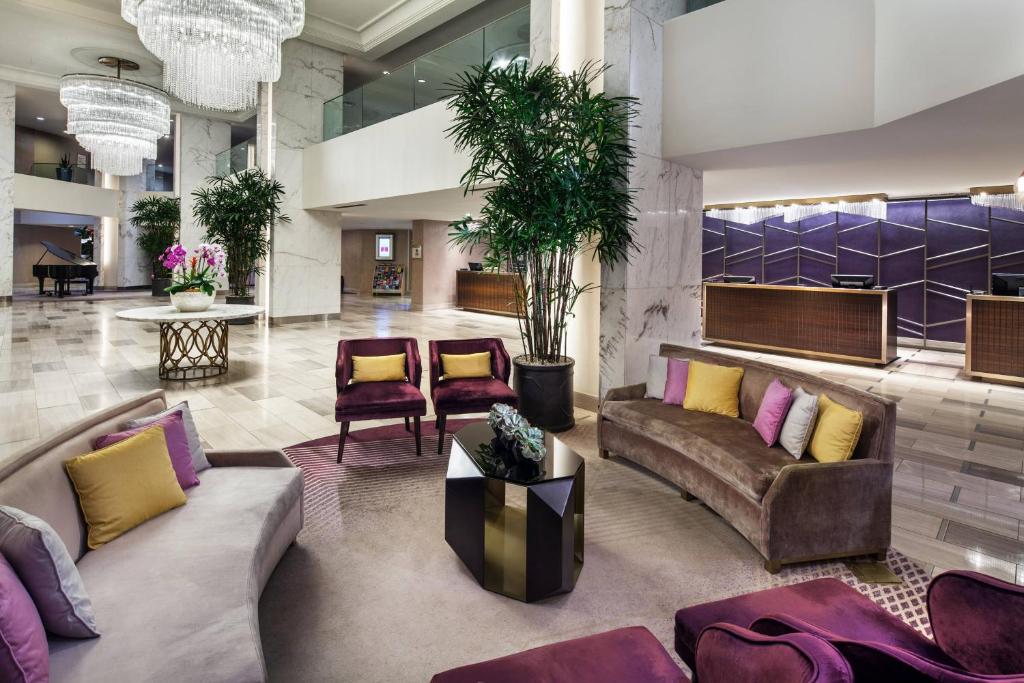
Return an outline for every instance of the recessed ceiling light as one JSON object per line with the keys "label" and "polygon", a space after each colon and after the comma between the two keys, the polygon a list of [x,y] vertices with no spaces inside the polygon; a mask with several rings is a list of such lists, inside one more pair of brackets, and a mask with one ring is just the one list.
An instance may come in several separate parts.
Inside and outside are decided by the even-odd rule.
{"label": "recessed ceiling light", "polygon": [[46,120],[45,117],[41,116],[37,116],[35,117],[37,121],[44,121]]}
{"label": "recessed ceiling light", "polygon": [[158,169],[159,168],[163,168],[163,164],[157,164]]}
{"label": "recessed ceiling light", "polygon": [[426,80],[424,79],[417,79],[417,82],[423,84],[421,83],[426,83]]}
{"label": "recessed ceiling light", "polygon": [[382,72],[384,76],[390,75],[390,71],[386,70],[385,70]]}

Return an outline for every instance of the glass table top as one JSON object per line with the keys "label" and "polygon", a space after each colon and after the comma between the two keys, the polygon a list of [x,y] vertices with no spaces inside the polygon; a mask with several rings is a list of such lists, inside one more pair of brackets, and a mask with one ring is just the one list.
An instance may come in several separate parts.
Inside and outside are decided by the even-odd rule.
{"label": "glass table top", "polygon": [[531,461],[522,465],[507,467],[500,455],[494,452],[492,442],[496,434],[486,422],[479,422],[467,426],[454,434],[453,449],[457,448],[461,449],[479,472],[487,477],[521,485],[527,485],[573,477],[584,463],[583,458],[551,434],[545,432],[545,442],[547,453],[544,459],[535,466]]}

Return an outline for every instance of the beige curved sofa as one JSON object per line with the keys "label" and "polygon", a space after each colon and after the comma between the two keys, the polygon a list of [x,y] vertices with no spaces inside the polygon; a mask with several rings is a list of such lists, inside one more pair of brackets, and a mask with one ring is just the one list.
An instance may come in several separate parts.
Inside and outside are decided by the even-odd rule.
{"label": "beige curved sofa", "polygon": [[62,461],[91,450],[91,442],[99,435],[117,431],[125,421],[159,412],[166,407],[163,391],[155,391],[92,415],[18,455],[0,470],[0,504],[16,507],[44,519],[58,532],[76,563],[90,597],[102,636],[85,640],[50,638],[51,681],[229,681],[239,683],[267,680],[258,626],[258,599],[269,576],[302,527],[302,474],[279,450],[206,452],[213,467],[199,473],[200,485],[187,490],[188,503],[147,522],[97,550],[86,551],[86,529]]}
{"label": "beige curved sofa", "polygon": [[[893,454],[895,446],[896,404],[885,398],[816,376],[765,363],[701,349],[662,344],[660,355],[745,368],[740,390],[740,418],[689,411],[645,396],[645,383],[609,390],[599,409],[598,439],[601,456],[615,455],[628,459],[662,476],[682,488],[684,497],[697,497],[733,525],[765,557],[765,568],[774,573],[787,563],[870,554],[883,556],[890,543]],[[813,394],[826,394],[842,405],[863,412],[863,431],[850,461],[820,464],[807,453],[798,461],[779,446],[767,447],[752,426],[766,388],[775,377],[791,388],[799,386]]]}

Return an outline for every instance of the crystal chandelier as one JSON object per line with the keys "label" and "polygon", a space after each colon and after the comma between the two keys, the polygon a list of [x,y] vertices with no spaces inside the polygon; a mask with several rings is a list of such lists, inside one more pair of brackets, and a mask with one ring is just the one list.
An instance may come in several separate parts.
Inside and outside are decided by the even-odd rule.
{"label": "crystal chandelier", "polygon": [[122,17],[138,28],[139,37],[146,48],[164,63],[164,88],[187,103],[216,110],[233,111],[252,108],[256,104],[258,83],[278,81],[281,70],[281,42],[301,34],[304,23],[304,0],[122,0]]}
{"label": "crystal chandelier", "polygon": [[170,132],[170,109],[167,95],[163,91],[144,84],[109,76],[86,74],[70,74],[60,80],[60,101],[68,110],[67,132],[74,135],[82,147],[92,154],[92,168],[112,175],[129,176],[143,173],[143,159],[155,159],[157,155],[157,141]]}

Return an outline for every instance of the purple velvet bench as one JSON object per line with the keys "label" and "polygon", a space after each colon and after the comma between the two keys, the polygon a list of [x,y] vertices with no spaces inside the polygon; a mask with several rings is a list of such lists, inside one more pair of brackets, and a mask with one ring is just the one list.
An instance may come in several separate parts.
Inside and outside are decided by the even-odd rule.
{"label": "purple velvet bench", "polygon": [[1024,683],[1024,649],[1019,648],[1019,637],[1024,619],[1024,588],[972,572],[952,571],[934,578],[928,590],[928,607],[935,640],[930,640],[846,584],[834,579],[821,579],[744,595],[679,610],[675,617],[675,646],[679,656],[691,667],[700,660],[701,633],[713,625],[732,624],[771,636],[806,632],[835,647],[849,664],[858,680],[938,681],[962,683],[994,680]]}

